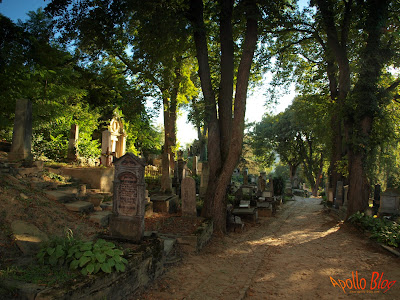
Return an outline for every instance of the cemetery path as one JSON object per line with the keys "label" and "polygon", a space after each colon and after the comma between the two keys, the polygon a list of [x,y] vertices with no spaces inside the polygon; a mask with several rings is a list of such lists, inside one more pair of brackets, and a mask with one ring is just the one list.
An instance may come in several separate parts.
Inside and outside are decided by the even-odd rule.
{"label": "cemetery path", "polygon": [[[364,299],[400,299],[400,282],[388,283],[400,279],[400,263],[398,259],[379,247],[350,225],[337,222],[335,218],[322,210],[320,199],[296,197],[296,201],[287,202],[276,216],[271,218],[262,218],[258,225],[247,228],[243,233],[231,233],[225,237],[215,238],[198,254],[187,254],[180,264],[170,267],[168,271],[145,291],[132,299]],[[331,277],[339,284],[345,284],[346,278],[348,286],[343,289],[332,284]],[[356,281],[359,289],[353,287],[353,273]],[[377,288],[388,285],[392,287],[385,293],[386,288],[382,289]],[[360,290],[360,284],[366,284],[365,290]]]}

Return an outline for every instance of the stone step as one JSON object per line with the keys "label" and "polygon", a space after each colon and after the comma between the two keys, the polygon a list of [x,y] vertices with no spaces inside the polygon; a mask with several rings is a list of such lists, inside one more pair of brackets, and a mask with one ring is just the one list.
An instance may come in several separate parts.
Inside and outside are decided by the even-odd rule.
{"label": "stone step", "polygon": [[100,206],[104,211],[112,211],[113,203],[111,202],[103,202],[105,203],[101,203]]}
{"label": "stone step", "polygon": [[54,201],[56,201],[62,203],[66,203],[74,201],[77,199],[77,193],[71,193],[70,191],[58,190],[49,190],[45,191],[45,193],[48,198]]}
{"label": "stone step", "polygon": [[97,211],[90,215],[89,219],[93,222],[94,222],[104,227],[108,226],[109,222],[109,219],[112,214],[112,212],[110,211]]}
{"label": "stone step", "polygon": [[77,201],[73,202],[64,204],[65,206],[68,210],[82,213],[85,212],[89,212],[93,211],[94,207],[93,204],[85,201]]}

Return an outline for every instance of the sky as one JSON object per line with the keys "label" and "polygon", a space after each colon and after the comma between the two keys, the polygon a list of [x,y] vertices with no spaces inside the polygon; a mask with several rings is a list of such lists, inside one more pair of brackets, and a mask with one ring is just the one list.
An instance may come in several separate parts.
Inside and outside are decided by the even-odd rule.
{"label": "sky", "polygon": [[[8,17],[16,22],[19,18],[23,21],[27,19],[27,12],[38,9],[40,7],[44,7],[51,1],[47,0],[3,0],[0,4],[0,13]],[[265,92],[266,92],[271,76],[265,76],[261,85],[253,91],[249,91],[249,96],[247,100],[246,113],[245,117],[248,122],[257,122],[261,121],[262,117],[267,110],[265,106],[266,100]],[[187,123],[187,112],[182,111],[177,120],[177,139],[181,146],[184,146],[197,138],[197,133],[195,129],[192,125]],[[272,112],[277,113],[285,110],[291,103],[295,95],[293,87],[289,92],[278,100],[278,105],[274,108]],[[154,121],[157,125],[163,123],[161,111],[158,118]]]}

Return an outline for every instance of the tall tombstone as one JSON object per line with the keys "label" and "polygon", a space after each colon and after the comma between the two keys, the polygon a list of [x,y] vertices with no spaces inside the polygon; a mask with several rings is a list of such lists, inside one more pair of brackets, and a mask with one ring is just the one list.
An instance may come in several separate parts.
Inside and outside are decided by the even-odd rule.
{"label": "tall tombstone", "polygon": [[192,172],[194,176],[197,175],[198,171],[198,158],[197,156],[193,156]]}
{"label": "tall tombstone", "polygon": [[126,239],[133,241],[139,241],[142,239],[144,232],[144,226],[145,206],[146,202],[145,195],[145,187],[144,174],[145,164],[137,157],[133,153],[128,153],[123,156],[114,162],[115,169],[114,176],[113,213],[110,219],[110,232],[113,237]]}
{"label": "tall tombstone", "polygon": [[248,171],[245,169],[243,172],[243,183],[244,185],[248,185]]}
{"label": "tall tombstone", "polygon": [[101,163],[103,166],[110,167],[112,163],[112,149],[111,132],[108,130],[104,130],[102,133],[102,146],[101,159]]}
{"label": "tall tombstone", "polygon": [[376,184],[374,188],[374,192],[373,205],[374,211],[376,214],[378,210],[380,205],[380,200],[381,186],[382,185]]}
{"label": "tall tombstone", "polygon": [[338,208],[338,207],[343,205],[344,193],[343,183],[342,181],[338,181],[337,183],[336,190],[336,194],[335,207]]}
{"label": "tall tombstone", "polygon": [[12,144],[8,158],[11,161],[23,160],[27,159],[31,159],[31,153],[32,131],[32,104],[30,100],[26,99],[18,99],[16,102],[15,117],[14,122]]}
{"label": "tall tombstone", "polygon": [[161,187],[161,191],[164,193],[172,193],[172,181],[170,175],[171,171],[170,170],[170,157],[169,153],[164,152],[162,155],[162,168]]}
{"label": "tall tombstone", "polygon": [[70,132],[69,136],[69,140],[68,149],[67,158],[69,161],[73,161],[77,160],[76,144],[79,136],[79,126],[76,124],[71,124]]}
{"label": "tall tombstone", "polygon": [[208,186],[209,174],[209,167],[208,162],[203,162],[202,165],[202,171],[200,181],[200,190],[199,188],[200,196],[203,197],[204,197]]}
{"label": "tall tombstone", "polygon": [[195,181],[192,177],[187,177],[182,180],[181,187],[182,209],[182,216],[195,216],[197,215],[196,206],[196,186]]}

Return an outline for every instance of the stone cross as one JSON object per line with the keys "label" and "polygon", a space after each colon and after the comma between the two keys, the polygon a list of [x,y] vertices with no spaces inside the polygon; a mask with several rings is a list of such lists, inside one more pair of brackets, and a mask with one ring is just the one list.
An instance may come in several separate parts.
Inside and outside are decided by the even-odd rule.
{"label": "stone cross", "polygon": [[114,162],[115,169],[114,176],[113,212],[113,214],[110,220],[110,232],[112,236],[134,241],[140,241],[144,233],[144,225],[145,205],[146,201],[145,196],[145,189],[144,172],[145,164],[137,157],[133,153],[128,153],[123,156]]}
{"label": "stone cross", "polygon": [[11,149],[8,158],[10,161],[14,161],[27,159],[31,159],[31,152],[32,130],[32,104],[30,100],[24,99],[18,99],[16,102],[15,116],[14,123],[12,143]]}
{"label": "stone cross", "polygon": [[182,216],[195,216],[197,215],[196,208],[196,186],[195,181],[192,177],[187,177],[182,180],[181,186],[182,208]]}
{"label": "stone cross", "polygon": [[76,124],[71,124],[71,128],[70,131],[68,148],[67,159],[70,161],[74,161],[77,159],[76,144],[79,134],[79,126]]}

